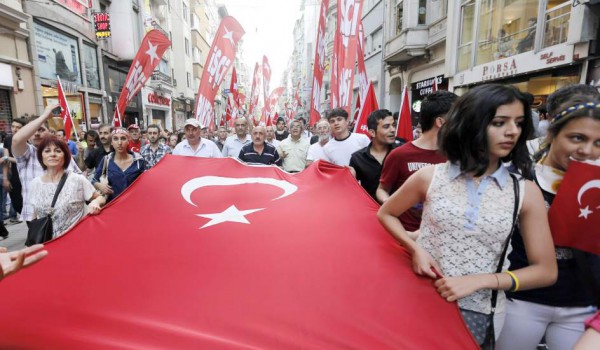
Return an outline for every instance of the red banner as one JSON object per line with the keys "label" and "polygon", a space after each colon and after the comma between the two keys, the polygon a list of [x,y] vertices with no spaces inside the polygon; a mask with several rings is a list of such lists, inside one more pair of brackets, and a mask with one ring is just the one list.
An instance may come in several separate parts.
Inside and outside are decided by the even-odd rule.
{"label": "red banner", "polygon": [[270,119],[271,109],[270,111],[269,94],[270,88],[271,68],[267,57],[263,56],[262,68],[263,84],[263,99],[264,107],[263,111],[262,120],[266,122],[266,120]]}
{"label": "red banner", "polygon": [[329,6],[329,0],[322,0],[321,5],[320,14],[317,32],[315,56],[313,73],[312,96],[311,101],[309,125],[311,126],[318,122],[321,117],[319,110],[321,109],[321,96],[322,84],[325,67],[325,42],[324,38],[326,30],[326,20],[327,10]]}
{"label": "red banner", "polygon": [[600,208],[600,165],[596,165],[572,160],[549,210],[549,220],[555,246],[561,246],[570,247],[596,254],[600,254]]}
{"label": "red banner", "polygon": [[243,29],[236,19],[230,16],[224,16],[216,33],[204,67],[196,100],[196,107],[195,116],[200,122],[201,126],[209,126],[215,116],[214,107],[214,103],[215,97],[235,57],[238,42],[245,33]]}
{"label": "red banner", "polygon": [[335,108],[344,108],[350,115],[353,90],[353,85],[358,36],[358,27],[361,16],[362,8],[362,0],[338,0],[337,23],[337,58],[333,69],[337,63],[337,87],[338,91],[337,96],[334,97],[336,102],[333,106]]}
{"label": "red banner", "polygon": [[159,64],[164,53],[169,47],[171,43],[167,37],[158,30],[151,30],[145,36],[133,61],[127,76],[125,84],[122,88],[113,118],[115,126],[121,126],[122,119],[121,118],[125,110],[127,105],[132,99],[142,88],[158,64]]}
{"label": "red banner", "polygon": [[[68,102],[61,83],[60,77],[57,74],[57,83],[58,97],[59,103],[62,109],[61,117],[63,121],[64,134],[67,140],[70,138],[73,126],[72,114],[68,105]],[[77,132],[75,132],[76,139],[79,140]]]}
{"label": "red banner", "polygon": [[238,85],[237,80],[237,75],[235,65],[232,70],[231,80],[230,87],[230,92],[233,98],[234,104],[239,108],[240,104],[239,97]]}
{"label": "red banner", "polygon": [[413,135],[411,115],[411,108],[408,90],[407,86],[405,84],[402,95],[402,100],[400,108],[399,116],[397,124],[398,124],[397,131],[397,137],[401,138],[408,142],[413,140]]}
{"label": "red banner", "polygon": [[253,114],[254,110],[258,104],[260,84],[260,70],[258,62],[257,64],[256,62],[255,66],[251,91],[250,99],[249,114],[252,119],[254,119],[254,118]]}
{"label": "red banner", "polygon": [[375,110],[379,109],[377,100],[374,88],[372,83],[369,83],[366,98],[364,98],[363,104],[360,109],[359,117],[355,124],[354,132],[364,134],[371,138],[371,136],[368,131],[367,120],[369,115]]}
{"label": "red banner", "polygon": [[274,112],[278,103],[279,99],[282,95],[285,90],[285,87],[278,87],[272,91],[269,97],[268,103],[269,105],[269,110],[270,112],[266,120],[266,125],[270,125],[274,122],[273,121],[274,118],[269,115],[274,114]]}
{"label": "red banner", "polygon": [[361,97],[360,104],[362,105],[364,104],[364,100],[369,92],[370,84],[367,76],[365,64],[364,59],[364,33],[362,24],[362,20],[359,23],[359,32],[357,50],[357,59],[359,94],[360,99]]}
{"label": "red banner", "polygon": [[[45,245],[49,255],[38,263],[1,282],[2,316],[6,320],[0,328],[0,349],[284,349],[363,349],[474,350],[478,347],[462,319],[456,303],[449,303],[438,294],[431,279],[418,276],[412,271],[410,255],[395,242],[377,220],[378,205],[370,199],[347,169],[319,161],[299,174],[289,174],[276,167],[247,166],[233,159],[214,159],[168,155],[154,167],[142,175],[98,215],[87,216],[67,233]],[[290,213],[300,213],[303,217],[328,219],[291,224]],[[148,205],[149,193],[161,199]],[[329,210],[334,202],[337,210]]]}

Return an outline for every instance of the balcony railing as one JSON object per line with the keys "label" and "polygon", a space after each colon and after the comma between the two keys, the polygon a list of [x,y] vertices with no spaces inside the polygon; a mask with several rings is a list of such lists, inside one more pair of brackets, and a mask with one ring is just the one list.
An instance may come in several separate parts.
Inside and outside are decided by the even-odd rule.
{"label": "balcony railing", "polygon": [[152,74],[151,79],[152,81],[157,82],[162,82],[172,85],[173,82],[171,76],[168,75],[159,71],[157,71],[155,70]]}

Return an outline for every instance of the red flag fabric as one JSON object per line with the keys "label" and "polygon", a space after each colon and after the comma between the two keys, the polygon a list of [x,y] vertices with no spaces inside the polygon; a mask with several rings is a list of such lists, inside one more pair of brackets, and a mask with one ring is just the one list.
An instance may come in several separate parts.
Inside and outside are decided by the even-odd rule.
{"label": "red flag fabric", "polygon": [[270,116],[275,110],[279,100],[285,90],[285,87],[278,87],[272,91],[269,97],[268,103],[269,105],[269,116],[266,121],[267,125],[271,125],[274,118]]}
{"label": "red flag fabric", "polygon": [[[359,92],[357,95],[354,112],[352,120],[353,121],[355,122],[359,120],[360,115],[361,101],[361,95]],[[355,126],[356,128],[356,123]]]}
{"label": "red flag fabric", "polygon": [[113,122],[115,126],[122,126],[122,121],[121,117],[125,110],[127,105],[131,100],[142,88],[158,64],[159,64],[164,53],[169,47],[171,43],[167,37],[158,30],[151,30],[145,36],[133,61],[120,94],[119,98],[113,118]]}
{"label": "red flag fabric", "polygon": [[[73,122],[71,113],[66,96],[63,89],[61,81],[59,76],[57,74],[57,81],[58,97],[59,103],[62,109],[61,115],[63,122],[64,134],[67,140],[70,138],[73,127]],[[77,140],[78,138],[77,132],[75,133]]]}
{"label": "red flag fabric", "polygon": [[263,102],[264,104],[262,120],[266,122],[266,120],[270,119],[271,115],[270,104],[269,97],[271,72],[271,68],[267,57],[263,56],[262,68],[263,84]]}
{"label": "red flag fabric", "polygon": [[232,73],[230,87],[230,92],[233,98],[234,103],[238,108],[240,105],[237,79],[237,75],[235,65],[232,69]]}
{"label": "red flag fabric", "polygon": [[[339,30],[340,26],[339,16],[337,16],[336,21],[337,25],[334,33],[333,44],[333,48],[330,68],[331,66],[330,91],[330,109],[337,108],[339,105],[339,81],[338,77],[339,69],[339,61],[338,54],[340,43],[340,34]],[[339,0],[338,2],[338,9],[339,7]]]}
{"label": "red flag fabric", "polygon": [[317,31],[316,46],[314,63],[313,74],[312,94],[310,112],[309,125],[313,125],[319,121],[321,117],[321,115],[319,111],[321,107],[321,96],[322,84],[325,67],[325,42],[324,37],[326,30],[326,20],[327,10],[329,7],[329,0],[322,0],[321,5],[319,21]]}
{"label": "red flag fabric", "polygon": [[259,95],[260,77],[260,72],[258,63],[256,63],[255,66],[252,85],[250,98],[251,98],[250,102],[249,111],[250,116],[254,116],[253,115],[254,110],[258,104]]}
{"label": "red flag fabric", "polygon": [[596,254],[600,254],[600,215],[600,165],[571,160],[567,171],[549,210],[549,221],[555,245],[575,248],[581,250]]}
{"label": "red flag fabric", "polygon": [[404,86],[402,96],[402,100],[400,108],[398,123],[397,132],[397,137],[401,138],[408,142],[413,140],[413,135],[411,115],[411,108],[407,86]]}
{"label": "red flag fabric", "polygon": [[214,103],[215,97],[234,59],[237,48],[237,44],[245,32],[236,19],[230,16],[224,16],[216,33],[204,67],[196,100],[196,105],[195,116],[202,126],[209,126],[214,117]]}
{"label": "red flag fabric", "polygon": [[358,120],[355,124],[354,132],[364,134],[371,137],[368,131],[367,120],[369,115],[375,110],[379,109],[377,99],[373,85],[369,83],[368,93],[364,100],[364,104],[360,110],[360,115]]}
{"label": "red flag fabric", "polygon": [[432,92],[437,92],[439,89],[438,84],[437,77],[434,77],[434,80],[432,88]]}
{"label": "red flag fabric", "polygon": [[362,21],[359,21],[359,29],[357,51],[357,69],[359,89],[359,95],[362,99],[360,101],[361,105],[364,104],[364,100],[369,92],[369,88],[370,83],[367,76],[365,63],[364,60],[364,32],[362,24]]}
{"label": "red flag fabric", "polygon": [[[436,292],[431,279],[419,277],[412,271],[410,257],[379,224],[376,214],[379,207],[362,189],[347,169],[319,161],[299,174],[288,174],[273,166],[247,166],[233,159],[213,159],[167,155],[96,216],[88,216],[67,233],[45,245],[49,254],[43,261],[3,281],[0,295],[3,299],[2,315],[7,321],[0,328],[0,348],[55,349],[158,348],[183,349],[417,349],[474,350],[478,348],[462,319],[456,304],[447,302]],[[296,213],[298,217],[325,218],[296,224],[289,213]],[[160,199],[148,205],[149,193]],[[337,210],[328,210],[334,201]]]}
{"label": "red flag fabric", "polygon": [[246,101],[246,95],[238,91],[238,106],[242,106],[245,105]]}
{"label": "red flag fabric", "polygon": [[337,108],[344,108],[350,115],[353,90],[353,86],[358,36],[358,28],[362,10],[362,0],[338,0],[337,23],[337,28],[336,35],[338,35],[337,44],[337,85],[338,93],[336,97],[337,103],[332,107]]}

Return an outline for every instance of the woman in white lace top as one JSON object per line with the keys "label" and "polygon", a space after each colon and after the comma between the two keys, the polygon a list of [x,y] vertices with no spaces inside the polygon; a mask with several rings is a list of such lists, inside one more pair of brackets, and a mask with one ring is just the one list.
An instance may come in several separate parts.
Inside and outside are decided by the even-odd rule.
{"label": "woman in white lace top", "polygon": [[[495,273],[512,226],[515,203],[515,193],[513,180],[503,163],[509,162],[523,174],[528,174],[531,164],[525,143],[533,128],[529,104],[516,88],[496,84],[490,84],[474,88],[460,98],[449,112],[445,123],[440,132],[438,143],[448,162],[423,168],[411,176],[405,183],[381,208],[378,215],[383,225],[412,256],[414,273],[434,279],[437,292],[450,303],[456,301],[471,331],[479,343],[483,341],[469,323],[467,314],[491,315],[493,311],[491,305],[492,290],[498,290],[498,302],[494,322],[496,338],[503,324],[504,290],[536,288],[554,283],[557,273],[548,221],[541,192],[531,181],[519,181],[520,204],[518,203],[519,224],[524,235],[531,266],[507,273]],[[401,214],[418,202],[423,202],[424,208],[420,231],[407,232],[398,219]]]}
{"label": "woman in white lace top", "polygon": [[[84,176],[65,170],[72,159],[67,144],[54,136],[47,136],[41,142],[37,150],[37,157],[41,165],[46,171],[43,175],[32,180],[31,189],[31,202],[34,208],[34,217],[39,218],[52,214],[53,238],[60,236],[84,216],[86,208],[86,201],[90,201],[88,208],[90,214],[98,214],[105,202],[103,197],[98,194],[91,183]],[[53,198],[62,177],[66,172],[67,178],[53,209],[50,209]]]}

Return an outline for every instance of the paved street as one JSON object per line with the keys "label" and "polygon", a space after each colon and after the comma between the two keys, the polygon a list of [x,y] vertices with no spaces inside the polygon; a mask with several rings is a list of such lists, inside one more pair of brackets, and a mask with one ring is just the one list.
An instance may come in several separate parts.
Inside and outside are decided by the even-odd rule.
{"label": "paved street", "polygon": [[2,240],[0,237],[0,247],[7,247],[9,251],[17,250],[23,248],[26,239],[27,233],[27,225],[23,222],[18,224],[6,225],[6,227],[9,232],[8,238]]}

